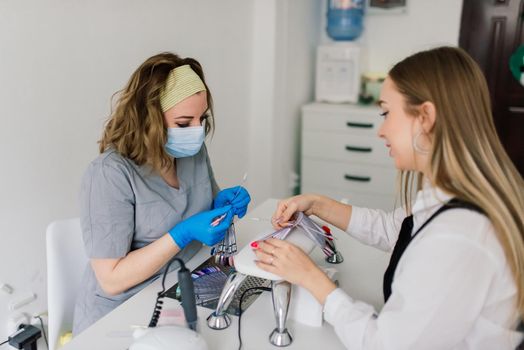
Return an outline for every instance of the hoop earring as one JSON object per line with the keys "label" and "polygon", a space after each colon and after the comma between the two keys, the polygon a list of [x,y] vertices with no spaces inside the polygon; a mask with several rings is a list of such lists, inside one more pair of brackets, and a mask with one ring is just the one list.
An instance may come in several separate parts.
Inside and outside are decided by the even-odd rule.
{"label": "hoop earring", "polygon": [[425,155],[429,154],[429,152],[431,151],[422,149],[418,144],[418,138],[421,136],[422,132],[423,131],[418,131],[414,137],[412,143],[412,145],[415,151],[420,154]]}

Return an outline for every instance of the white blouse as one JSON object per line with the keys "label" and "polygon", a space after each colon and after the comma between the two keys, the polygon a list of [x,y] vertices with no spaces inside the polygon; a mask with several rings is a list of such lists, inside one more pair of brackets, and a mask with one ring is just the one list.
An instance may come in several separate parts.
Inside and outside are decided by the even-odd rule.
{"label": "white blouse", "polygon": [[[371,305],[353,299],[339,288],[328,295],[324,307],[324,319],[334,326],[335,331],[347,349],[396,349],[400,350],[417,349],[490,349],[515,349],[522,339],[522,333],[515,331],[518,321],[515,309],[517,289],[504,253],[490,222],[484,215],[467,209],[451,209],[440,214],[415,237],[402,256],[395,272],[391,296],[379,314]],[[346,231],[361,242],[386,251],[392,251],[396,242],[402,222],[407,213],[401,208],[389,213],[379,210],[353,207],[350,223]],[[418,193],[413,208],[414,233],[450,196],[435,188],[427,187]]]}

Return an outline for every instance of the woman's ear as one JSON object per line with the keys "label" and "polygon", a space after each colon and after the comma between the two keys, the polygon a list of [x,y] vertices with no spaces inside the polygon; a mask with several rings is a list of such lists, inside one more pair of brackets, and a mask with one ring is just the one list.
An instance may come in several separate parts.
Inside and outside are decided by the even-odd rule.
{"label": "woman's ear", "polygon": [[425,133],[430,133],[433,129],[435,123],[436,113],[435,105],[431,102],[427,101],[421,104],[420,107],[420,111],[421,125]]}

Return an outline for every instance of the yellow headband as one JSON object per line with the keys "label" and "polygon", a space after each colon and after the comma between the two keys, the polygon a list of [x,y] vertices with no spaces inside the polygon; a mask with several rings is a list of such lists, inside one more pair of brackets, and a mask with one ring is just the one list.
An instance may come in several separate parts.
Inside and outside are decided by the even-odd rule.
{"label": "yellow headband", "polygon": [[200,91],[206,91],[205,85],[197,74],[193,71],[189,65],[185,65],[174,68],[170,73],[160,95],[160,101],[163,113],[165,112],[186,98]]}

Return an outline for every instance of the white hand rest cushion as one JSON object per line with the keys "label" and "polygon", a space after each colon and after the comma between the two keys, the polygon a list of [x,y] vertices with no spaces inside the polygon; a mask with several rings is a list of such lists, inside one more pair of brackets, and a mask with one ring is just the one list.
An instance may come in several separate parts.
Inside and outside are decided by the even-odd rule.
{"label": "white hand rest cushion", "polygon": [[[252,247],[250,245],[251,242],[243,247],[240,251],[234,258],[235,269],[239,272],[244,274],[276,281],[282,280],[282,278],[274,274],[265,271],[259,268],[255,263],[257,259]],[[296,225],[287,236],[285,240],[301,248],[306,254],[310,254],[315,246],[315,242],[310,239],[302,227]],[[257,239],[266,236],[274,230],[267,230],[259,235]]]}

